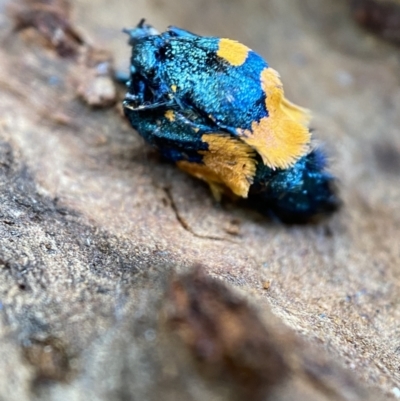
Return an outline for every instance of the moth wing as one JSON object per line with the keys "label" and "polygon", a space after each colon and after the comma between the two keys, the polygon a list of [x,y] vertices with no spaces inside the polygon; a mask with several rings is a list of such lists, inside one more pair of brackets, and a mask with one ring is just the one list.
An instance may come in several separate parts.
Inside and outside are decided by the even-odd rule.
{"label": "moth wing", "polygon": [[308,126],[310,119],[310,112],[306,109],[302,108],[287,100],[284,95],[283,87],[277,72],[271,68],[265,68],[261,74],[261,84],[266,95],[266,108],[268,112],[268,116],[262,118],[258,121],[253,121],[250,129],[237,129],[238,135],[245,143],[249,145],[262,157],[264,164],[273,169],[279,168],[285,169],[293,165],[297,160],[308,152],[311,135],[309,131]]}
{"label": "moth wing", "polygon": [[221,185],[228,187],[235,195],[246,198],[255,175],[257,162],[256,162],[254,150],[249,146],[240,140],[228,134],[219,133],[209,133],[202,135],[202,141],[208,144],[208,150],[204,150],[198,152],[202,155],[202,164],[192,163],[181,161],[177,163],[180,168],[194,176],[207,182],[214,191],[213,192],[218,199],[216,188],[221,188]]}

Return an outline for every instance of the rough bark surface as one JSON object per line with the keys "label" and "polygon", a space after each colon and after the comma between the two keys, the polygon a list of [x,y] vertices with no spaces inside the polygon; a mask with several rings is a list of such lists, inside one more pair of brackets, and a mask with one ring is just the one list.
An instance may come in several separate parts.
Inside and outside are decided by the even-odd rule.
{"label": "rough bark surface", "polygon": [[[74,1],[60,1],[55,12],[50,1],[20,3],[6,14],[6,0],[0,1],[0,400],[172,400],[274,400],[278,401],[400,399],[400,307],[399,303],[400,155],[400,50],[368,34],[354,23],[349,2],[324,0],[200,0]],[[119,103],[106,109],[124,89],[116,91],[109,77],[112,57],[117,69],[128,69],[129,49],[121,29],[135,25],[142,16],[161,30],[171,23],[204,34],[234,38],[257,50],[280,72],[289,99],[314,111],[314,131],[330,155],[334,172],[339,178],[344,208],[330,220],[314,226],[287,227],[230,203],[215,204],[207,187],[160,160],[123,119]],[[32,14],[23,8],[35,3],[42,3]],[[62,22],[64,37],[52,24]]]}

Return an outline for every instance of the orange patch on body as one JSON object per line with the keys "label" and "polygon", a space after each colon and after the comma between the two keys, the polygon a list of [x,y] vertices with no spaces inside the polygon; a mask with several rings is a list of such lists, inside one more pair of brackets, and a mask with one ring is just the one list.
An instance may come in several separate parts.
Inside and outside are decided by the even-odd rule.
{"label": "orange patch on body", "polygon": [[219,42],[219,47],[217,53],[217,55],[234,66],[238,66],[242,65],[245,61],[247,57],[250,50],[248,47],[236,41],[229,39],[222,38]]}
{"label": "orange patch on body", "polygon": [[216,173],[211,169],[204,164],[189,162],[190,161],[181,160],[176,163],[179,168],[189,174],[195,177],[204,181],[208,184],[213,195],[215,200],[219,202],[221,199],[222,195],[225,191],[225,187],[217,173]]}
{"label": "orange patch on body", "polygon": [[207,182],[210,186],[215,198],[219,199],[224,190],[222,188],[227,187],[236,195],[246,198],[248,194],[249,188],[253,181],[256,170],[256,162],[254,158],[254,152],[251,148],[243,142],[228,135],[219,133],[213,134],[203,134],[202,141],[207,143],[210,148],[206,151],[199,151],[199,154],[203,155],[203,164],[184,161],[177,162],[178,167],[192,175]]}
{"label": "orange patch on body", "polygon": [[171,110],[167,110],[164,115],[167,119],[171,122],[175,121],[175,113]]}
{"label": "orange patch on body", "polygon": [[258,122],[253,122],[250,130],[243,130],[239,129],[238,133],[242,140],[253,148],[259,153],[263,160],[264,164],[273,169],[278,168],[286,169],[292,165],[301,157],[308,152],[311,135],[308,128],[308,124],[310,119],[310,113],[306,110],[292,103],[285,98],[283,88],[278,73],[274,70],[270,68],[265,68],[261,73],[261,84],[263,89],[266,94],[266,105],[269,115],[263,118]]}

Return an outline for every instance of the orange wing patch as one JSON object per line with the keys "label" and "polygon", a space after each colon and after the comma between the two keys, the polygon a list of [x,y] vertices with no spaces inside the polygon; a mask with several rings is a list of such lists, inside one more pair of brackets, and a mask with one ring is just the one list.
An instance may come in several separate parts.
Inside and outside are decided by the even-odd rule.
{"label": "orange wing patch", "polygon": [[206,151],[199,151],[203,156],[203,164],[192,163],[185,161],[178,161],[177,166],[192,175],[205,181],[209,184],[215,197],[218,199],[223,191],[223,186],[227,187],[236,195],[246,198],[248,194],[249,188],[253,181],[256,170],[255,152],[252,148],[243,142],[230,136],[219,133],[213,134],[203,134],[202,141],[207,143],[210,148]]}
{"label": "orange wing patch", "polygon": [[311,114],[309,110],[305,108],[303,108],[291,102],[285,98],[282,99],[281,107],[282,111],[289,117],[300,124],[304,125],[304,126],[308,127],[311,119]]}
{"label": "orange wing patch", "polygon": [[225,60],[234,66],[238,66],[242,65],[245,61],[247,57],[250,50],[248,47],[236,41],[229,39],[222,38],[219,42],[219,47],[217,53],[217,55]]}
{"label": "orange wing patch", "polygon": [[181,160],[176,163],[179,168],[185,172],[193,176],[206,182],[209,186],[215,200],[219,202],[221,200],[223,192],[226,192],[226,187],[222,182],[219,176],[212,170],[208,167],[203,164],[190,162],[189,161]]}
{"label": "orange wing patch", "polygon": [[238,129],[238,133],[242,140],[249,145],[259,153],[263,160],[264,164],[273,169],[278,168],[286,169],[292,165],[309,150],[309,144],[311,136],[308,128],[308,124],[310,119],[310,113],[306,110],[292,103],[285,98],[283,88],[278,73],[274,70],[270,68],[265,68],[261,73],[261,84],[266,95],[266,107],[270,116],[262,118],[259,122],[253,122],[250,130],[246,130]]}

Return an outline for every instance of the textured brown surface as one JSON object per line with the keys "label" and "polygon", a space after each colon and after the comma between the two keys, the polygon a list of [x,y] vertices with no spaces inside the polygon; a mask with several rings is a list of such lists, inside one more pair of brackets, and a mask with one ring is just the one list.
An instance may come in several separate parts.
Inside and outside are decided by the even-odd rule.
{"label": "textured brown surface", "polygon": [[[349,2],[322,0],[278,0],[114,1],[74,1],[71,18],[87,42],[110,51],[118,68],[127,68],[129,50],[120,28],[133,26],[143,16],[161,30],[171,23],[204,34],[232,37],[260,52],[280,72],[289,99],[313,110],[315,133],[331,155],[333,170],[339,178],[344,209],[330,220],[318,226],[286,227],[228,203],[215,205],[206,186],[161,161],[128,126],[117,108],[94,110],[76,98],[77,60],[61,58],[29,30],[15,35],[4,12],[0,16],[0,246],[0,400],[162,400],[216,400],[241,399],[244,380],[239,366],[247,366],[253,384],[272,360],[281,376],[258,387],[250,396],[274,400],[373,400],[400,397],[399,282],[400,119],[399,50],[367,35],[352,22]],[[253,344],[247,353],[235,354],[227,326],[231,325],[239,344]],[[215,348],[218,358],[200,359],[196,338],[205,339],[199,350]],[[199,290],[197,273],[187,273],[199,263],[206,273]],[[235,317],[220,322],[212,304],[224,315]],[[191,313],[196,302],[207,307],[198,314]],[[274,350],[263,362],[260,358],[270,348]],[[218,327],[211,336],[208,327]]]}
{"label": "textured brown surface", "polygon": [[355,20],[368,29],[385,39],[400,45],[400,0],[352,0],[352,10]]}

